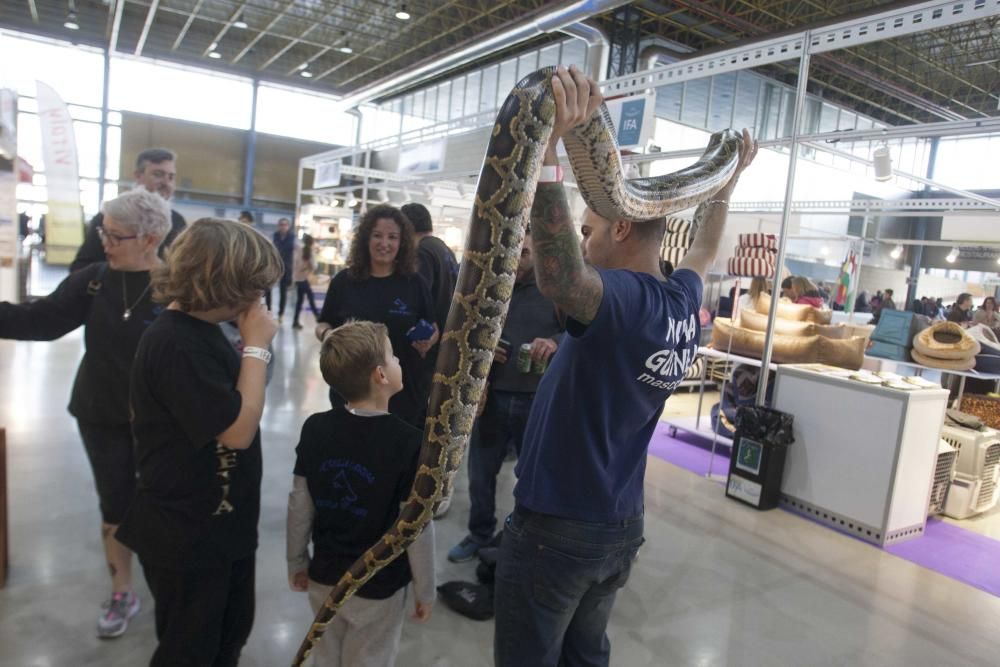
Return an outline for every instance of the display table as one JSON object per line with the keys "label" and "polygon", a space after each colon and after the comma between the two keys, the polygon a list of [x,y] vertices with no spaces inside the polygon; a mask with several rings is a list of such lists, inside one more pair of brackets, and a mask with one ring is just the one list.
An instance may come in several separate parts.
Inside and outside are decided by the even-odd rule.
{"label": "display table", "polygon": [[910,390],[896,389],[821,373],[801,367],[806,365],[782,365],[778,367],[773,408],[794,415],[794,442],[788,449],[781,489],[781,505],[815,520],[882,547],[922,535],[926,520],[940,434],[949,392],[939,388]]}
{"label": "display table", "polygon": [[923,365],[910,361],[893,360],[866,355],[864,367],[871,370],[882,370],[895,371],[897,366],[902,366],[912,368],[917,376],[922,375],[924,371],[931,371],[940,375],[947,374],[954,375],[960,378],[957,398],[954,407],[960,406],[964,392],[966,378],[971,378],[996,382],[996,390],[1000,391],[1000,375],[982,373],[975,370],[961,371],[944,369]]}

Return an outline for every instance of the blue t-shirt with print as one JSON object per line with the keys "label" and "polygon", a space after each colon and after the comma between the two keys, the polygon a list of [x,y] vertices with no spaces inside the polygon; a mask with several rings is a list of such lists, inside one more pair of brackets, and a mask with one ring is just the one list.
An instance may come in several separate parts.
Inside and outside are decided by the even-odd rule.
{"label": "blue t-shirt with print", "polygon": [[622,270],[600,270],[604,291],[602,301],[594,320],[587,326],[569,319],[566,336],[542,379],[531,410],[516,471],[518,479],[514,494],[518,505],[529,510],[575,520],[609,522],[633,518],[643,513],[643,485],[647,448],[665,402],[694,360],[700,333],[698,314],[701,302],[702,280],[695,272],[681,268],[664,282],[648,274]]}

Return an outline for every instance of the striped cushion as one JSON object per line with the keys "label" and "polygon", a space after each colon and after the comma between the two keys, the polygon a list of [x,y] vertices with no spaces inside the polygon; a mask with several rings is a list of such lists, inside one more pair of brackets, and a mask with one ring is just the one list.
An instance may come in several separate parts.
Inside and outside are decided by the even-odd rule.
{"label": "striped cushion", "polygon": [[737,246],[735,256],[745,258],[758,258],[765,259],[771,262],[775,262],[777,257],[777,251],[766,248]]}
{"label": "striped cushion", "polygon": [[664,237],[663,243],[664,247],[686,248],[690,248],[691,240],[687,233],[667,233]]}
{"label": "striped cushion", "polygon": [[668,217],[666,223],[666,232],[672,234],[676,233],[689,234],[692,225],[692,221],[686,219],[674,217]]}
{"label": "striped cushion", "polygon": [[773,277],[775,267],[774,263],[760,258],[733,257],[728,260],[728,273],[733,276],[752,277],[762,277],[769,278]]}
{"label": "striped cushion", "polygon": [[680,262],[687,253],[688,250],[684,248],[665,248],[661,254],[662,259],[669,261],[674,268],[676,268]]}
{"label": "striped cushion", "polygon": [[740,234],[738,237],[738,245],[742,247],[747,247],[768,248],[772,250],[777,250],[777,240],[774,234],[752,233]]}

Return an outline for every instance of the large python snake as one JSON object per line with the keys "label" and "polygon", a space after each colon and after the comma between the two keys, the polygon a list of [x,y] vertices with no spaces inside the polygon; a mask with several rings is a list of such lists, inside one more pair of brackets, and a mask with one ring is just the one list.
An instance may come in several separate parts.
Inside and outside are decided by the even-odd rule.
{"label": "large python snake", "polygon": [[[434,377],[417,474],[409,496],[392,528],[351,566],[335,586],[317,614],[294,659],[293,667],[300,667],[340,607],[378,571],[402,554],[432,519],[436,505],[450,494],[452,480],[461,463],[511,298],[516,271],[544,152],[552,131],[556,110],[550,82],[556,68],[548,67],[529,75],[517,83],[498,113],[480,175],[462,266],[446,325]],[[687,169],[656,178],[625,179],[612,121],[604,104],[588,121],[562,138],[580,191],[589,207],[604,218],[642,222],[683,210],[707,200],[729,181],[738,164],[740,137],[730,129],[713,135],[703,158]]]}

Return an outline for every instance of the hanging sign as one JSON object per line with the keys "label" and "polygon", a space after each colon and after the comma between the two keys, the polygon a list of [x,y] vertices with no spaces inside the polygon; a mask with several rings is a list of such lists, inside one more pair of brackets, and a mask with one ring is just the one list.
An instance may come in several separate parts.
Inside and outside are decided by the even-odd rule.
{"label": "hanging sign", "polygon": [[610,116],[615,125],[618,142],[621,149],[644,148],[653,134],[654,126],[655,94],[647,94],[615,99],[605,102]]}
{"label": "hanging sign", "polygon": [[38,114],[41,128],[43,157],[48,197],[48,212],[46,216],[46,259],[49,264],[70,264],[83,240],[84,231],[80,195],[76,144],[72,121],[65,104],[55,90],[41,82],[37,82]]}
{"label": "hanging sign", "polygon": [[397,174],[409,174],[433,172],[438,172],[443,169],[446,143],[444,138],[401,147]]}
{"label": "hanging sign", "polygon": [[318,164],[315,168],[313,187],[317,189],[336,186],[340,185],[342,160],[332,160]]}

